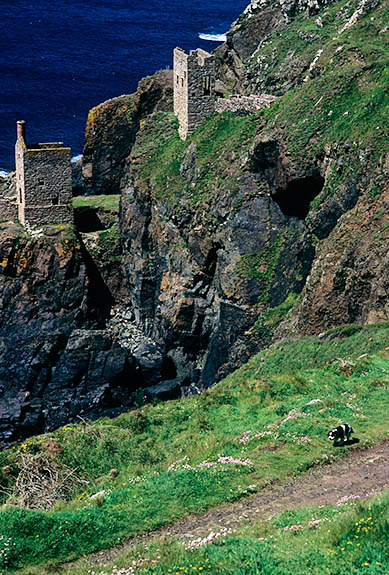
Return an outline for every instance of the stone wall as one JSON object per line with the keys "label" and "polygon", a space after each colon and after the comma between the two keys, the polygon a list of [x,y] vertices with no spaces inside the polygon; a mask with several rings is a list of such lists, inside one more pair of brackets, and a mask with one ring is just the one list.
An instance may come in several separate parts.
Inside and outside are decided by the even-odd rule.
{"label": "stone wall", "polygon": [[188,132],[188,84],[187,80],[188,70],[188,57],[183,50],[179,48],[175,48],[174,53],[174,72],[173,76],[174,94],[174,114],[178,117],[179,123],[179,134],[181,139],[185,140]]}
{"label": "stone wall", "polygon": [[42,206],[26,207],[24,210],[24,225],[30,226],[34,226],[56,224],[69,224],[73,223],[73,210],[71,205],[60,205],[56,206]]}
{"label": "stone wall", "polygon": [[14,173],[13,173],[4,180],[0,180],[0,221],[13,221],[17,219],[16,192],[16,177]]}
{"label": "stone wall", "polygon": [[207,52],[201,49],[191,51],[188,56],[181,48],[175,48],[174,53],[174,112],[177,116],[179,121],[179,136],[184,140],[214,111],[216,98],[215,95],[215,63],[213,57]]}
{"label": "stone wall", "polygon": [[8,221],[12,220],[12,221],[16,220],[18,215],[17,210],[15,199],[4,198],[0,198],[0,221]]}
{"label": "stone wall", "polygon": [[61,143],[40,144],[29,146],[23,145],[23,141],[18,140],[16,147],[17,193],[18,216],[21,223],[30,226],[57,223],[73,223],[72,196],[72,178],[70,156],[70,148],[64,148]]}
{"label": "stone wall", "polygon": [[270,106],[273,101],[277,99],[277,97],[270,94],[263,94],[259,95],[251,95],[247,96],[239,95],[234,95],[227,99],[219,98],[215,105],[215,112],[221,113],[228,111],[240,115],[247,115],[252,114],[262,109]]}

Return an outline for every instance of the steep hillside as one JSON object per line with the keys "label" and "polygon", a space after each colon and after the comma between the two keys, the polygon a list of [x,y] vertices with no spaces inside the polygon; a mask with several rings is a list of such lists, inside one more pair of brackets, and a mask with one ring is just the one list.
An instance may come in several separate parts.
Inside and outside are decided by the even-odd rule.
{"label": "steep hillside", "polygon": [[256,3],[238,20],[229,34],[227,44],[217,50],[219,62],[219,82],[226,93],[239,90],[244,95],[269,91],[280,97],[265,111],[242,116],[226,112],[211,117],[185,142],[179,141],[175,116],[168,113],[156,113],[143,121],[128,161],[129,170],[122,182],[122,235],[127,283],[138,326],[165,347],[179,375],[206,386],[246,360],[254,351],[268,344],[282,318],[294,304],[293,323],[284,325],[281,334],[296,329],[305,333],[320,331],[343,323],[387,320],[389,316],[387,249],[388,234],[387,145],[385,138],[388,116],[385,102],[386,66],[385,47],[387,7],[381,2],[337,2],[323,8],[318,5],[308,12],[299,4],[285,12],[285,5]]}
{"label": "steep hillside", "polygon": [[[50,435],[34,437],[0,454],[2,508],[0,512],[0,566],[12,572],[22,569],[24,573],[44,573],[44,564],[54,573],[54,564],[116,545],[129,537],[155,529],[192,513],[240,500],[254,494],[259,506],[280,500],[292,492],[284,481],[299,476],[308,493],[297,491],[288,503],[294,507],[305,504],[311,495],[323,503],[335,503],[344,496],[363,496],[388,484],[384,466],[377,470],[378,460],[388,452],[387,442],[371,452],[365,450],[388,439],[387,425],[389,368],[387,343],[389,324],[365,327],[348,326],[325,334],[281,343],[252,358],[244,367],[199,396],[148,405],[115,418],[64,426]],[[348,446],[335,447],[328,441],[327,431],[343,421],[349,422],[356,430]],[[314,491],[317,482],[303,474],[312,467],[322,483],[322,492]],[[237,526],[245,510],[236,505],[230,514]],[[327,466],[344,458],[340,477]],[[368,478],[358,476],[357,460],[367,470]],[[354,477],[359,488],[356,494],[347,487]],[[377,541],[385,541],[384,522]],[[257,504],[248,513],[253,521]],[[281,509],[276,505],[263,518]],[[370,552],[364,547],[355,559]],[[335,485],[343,489],[337,497]],[[326,564],[321,555],[317,564]]]}

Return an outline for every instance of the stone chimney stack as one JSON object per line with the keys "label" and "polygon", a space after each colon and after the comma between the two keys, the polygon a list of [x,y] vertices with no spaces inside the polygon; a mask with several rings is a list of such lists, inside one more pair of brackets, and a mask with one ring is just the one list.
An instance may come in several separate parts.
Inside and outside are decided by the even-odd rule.
{"label": "stone chimney stack", "polygon": [[24,142],[26,138],[26,123],[23,119],[22,121],[17,121],[17,140],[22,139]]}

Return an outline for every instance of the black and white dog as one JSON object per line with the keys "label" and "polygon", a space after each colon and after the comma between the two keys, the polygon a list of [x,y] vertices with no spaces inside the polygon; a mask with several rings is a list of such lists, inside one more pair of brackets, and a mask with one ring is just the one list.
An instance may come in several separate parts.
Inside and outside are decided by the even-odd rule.
{"label": "black and white dog", "polygon": [[330,441],[334,441],[334,446],[343,446],[345,441],[349,442],[351,433],[354,433],[354,429],[348,424],[342,424],[328,432],[328,438]]}

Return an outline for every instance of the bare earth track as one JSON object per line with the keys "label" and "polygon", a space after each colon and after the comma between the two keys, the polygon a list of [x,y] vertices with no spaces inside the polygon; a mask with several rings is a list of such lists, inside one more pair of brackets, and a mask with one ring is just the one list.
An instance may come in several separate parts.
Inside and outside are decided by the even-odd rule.
{"label": "bare earth track", "polygon": [[119,553],[132,546],[164,536],[168,537],[189,538],[208,535],[210,531],[224,527],[236,528],[265,519],[286,510],[305,506],[316,505],[336,504],[338,500],[345,496],[352,495],[362,498],[382,492],[389,488],[389,440],[379,445],[365,450],[353,449],[349,455],[330,465],[316,468],[290,481],[274,484],[240,501],[223,505],[204,513],[188,516],[150,533],[134,537],[113,548],[101,551],[80,560],[76,563],[101,564],[115,561]]}

